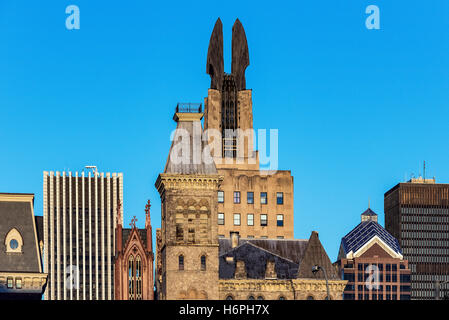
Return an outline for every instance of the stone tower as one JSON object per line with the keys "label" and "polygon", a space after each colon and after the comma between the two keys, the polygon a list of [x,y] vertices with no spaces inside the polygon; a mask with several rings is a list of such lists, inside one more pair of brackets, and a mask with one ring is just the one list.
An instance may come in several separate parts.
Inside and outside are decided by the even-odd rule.
{"label": "stone tower", "polygon": [[201,122],[203,114],[200,106],[194,108],[190,105],[178,105],[174,116],[177,126],[164,171],[158,177],[155,185],[161,197],[161,244],[157,249],[161,260],[161,281],[158,299],[202,299],[215,300],[219,299],[218,286],[218,237],[217,214],[217,191],[222,179],[218,173],[206,142],[202,138],[203,133]]}
{"label": "stone tower", "polygon": [[219,18],[216,23],[210,39],[207,58],[206,71],[211,76],[211,83],[207,98],[205,98],[205,118],[204,125],[211,143],[214,159],[218,168],[227,168],[258,169],[257,152],[253,152],[253,137],[252,91],[246,89],[245,71],[249,64],[249,53],[245,31],[238,18],[235,22],[232,29],[232,61],[230,74],[224,72],[222,23]]}

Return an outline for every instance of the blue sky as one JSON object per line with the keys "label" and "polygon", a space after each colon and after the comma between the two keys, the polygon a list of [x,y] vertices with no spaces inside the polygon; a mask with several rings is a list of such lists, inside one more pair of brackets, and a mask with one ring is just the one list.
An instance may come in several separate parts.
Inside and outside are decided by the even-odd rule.
{"label": "blue sky", "polygon": [[[85,165],[97,165],[101,172],[124,172],[124,205],[126,222],[136,214],[139,226],[144,226],[144,209],[147,199],[151,199],[153,228],[160,227],[160,200],[154,185],[157,176],[163,169],[170,146],[170,133],[175,127],[172,117],[177,101],[203,102],[211,80],[205,72],[208,42],[216,19],[220,17],[224,26],[225,70],[230,73],[231,29],[237,16],[245,27],[250,53],[250,65],[246,71],[247,87],[253,90],[254,128],[279,129],[279,169],[290,169],[294,177],[295,238],[308,238],[312,230],[317,230],[332,261],[336,258],[340,239],[357,224],[370,199],[372,209],[379,214],[379,220],[383,225],[383,194],[397,183],[422,172],[422,163],[426,159],[428,176],[436,176],[438,182],[449,182],[449,4],[446,0],[422,1],[260,1],[170,1],[12,1],[0,0],[0,192],[36,193],[35,211],[42,216],[42,174],[44,170],[81,171]],[[80,7],[81,30],[67,30],[65,8],[72,3]],[[365,8],[372,3],[380,8],[380,30],[365,29]]]}

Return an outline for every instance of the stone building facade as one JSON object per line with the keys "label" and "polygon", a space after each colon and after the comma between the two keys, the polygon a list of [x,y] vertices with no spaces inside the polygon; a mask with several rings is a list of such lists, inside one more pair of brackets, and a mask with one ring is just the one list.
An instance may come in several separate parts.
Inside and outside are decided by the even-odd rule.
{"label": "stone building facade", "polygon": [[156,273],[160,275],[158,299],[204,299],[215,300],[219,299],[218,286],[218,259],[217,192],[221,179],[211,158],[209,162],[203,161],[203,154],[207,155],[207,145],[201,140],[202,132],[201,120],[203,115],[200,110],[181,109],[178,105],[174,118],[177,123],[177,127],[164,172],[159,175],[155,185],[161,196],[161,231],[157,249],[161,262],[157,264],[161,269]]}
{"label": "stone building facade", "polygon": [[219,18],[216,23],[210,39],[207,61],[207,72],[211,77],[211,86],[204,101],[205,110],[204,117],[204,124],[205,132],[219,174],[223,176],[223,181],[219,190],[218,199],[218,216],[219,220],[218,233],[221,237],[227,236],[231,231],[238,231],[242,237],[257,238],[281,238],[292,239],[294,235],[293,228],[294,224],[293,203],[293,178],[289,170],[279,170],[275,168],[268,170],[261,170],[259,152],[254,147],[254,137],[252,105],[252,90],[246,88],[245,75],[245,70],[249,63],[249,54],[245,32],[241,23],[237,18],[232,30],[232,69],[231,74],[224,73],[222,24]]}

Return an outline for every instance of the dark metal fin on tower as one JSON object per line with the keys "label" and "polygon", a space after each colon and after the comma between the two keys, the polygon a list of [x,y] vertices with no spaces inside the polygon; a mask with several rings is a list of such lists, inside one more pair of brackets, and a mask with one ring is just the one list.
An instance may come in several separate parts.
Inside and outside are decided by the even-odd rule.
{"label": "dark metal fin on tower", "polygon": [[236,82],[236,86],[238,91],[246,89],[245,71],[249,64],[249,53],[246,35],[243,27],[238,18],[234,24],[232,30],[232,59],[231,72]]}
{"label": "dark metal fin on tower", "polygon": [[221,20],[218,18],[214,27],[210,40],[208,50],[207,60],[206,73],[210,75],[211,79],[211,84],[210,89],[216,89],[221,90],[223,81],[224,70],[223,47],[223,29]]}

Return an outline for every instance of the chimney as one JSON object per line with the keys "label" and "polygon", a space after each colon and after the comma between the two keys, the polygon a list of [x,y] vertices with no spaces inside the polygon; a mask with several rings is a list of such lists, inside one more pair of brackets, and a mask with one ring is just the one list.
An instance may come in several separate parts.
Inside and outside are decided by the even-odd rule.
{"label": "chimney", "polygon": [[238,246],[239,244],[239,232],[231,231],[230,234],[231,244],[231,248],[234,248]]}

